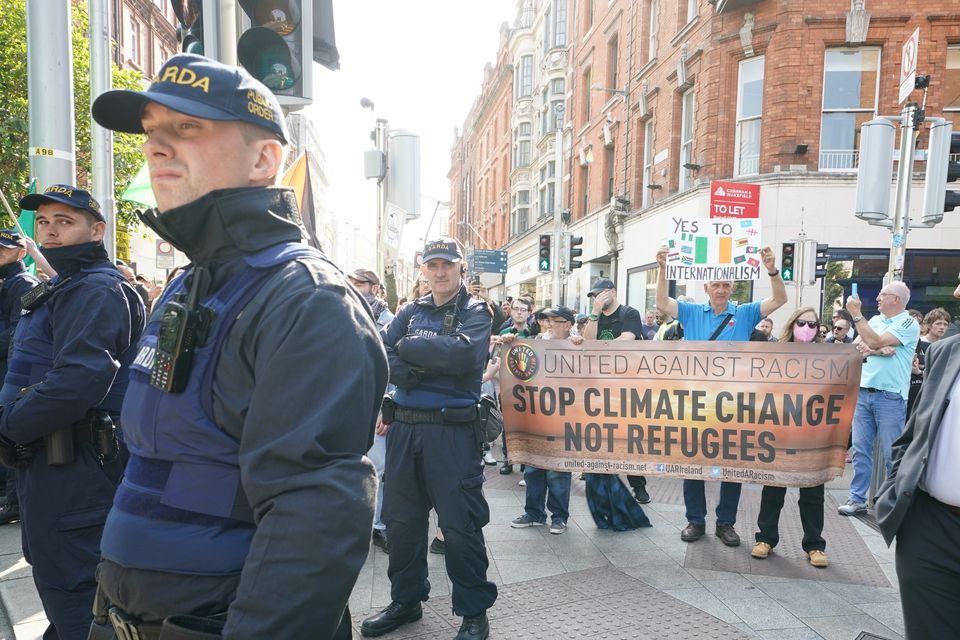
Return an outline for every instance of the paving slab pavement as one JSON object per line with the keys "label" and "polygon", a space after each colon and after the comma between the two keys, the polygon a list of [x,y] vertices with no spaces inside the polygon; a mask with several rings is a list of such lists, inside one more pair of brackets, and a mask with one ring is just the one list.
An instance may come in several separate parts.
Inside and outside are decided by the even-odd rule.
{"label": "paving slab pavement", "polygon": [[[568,533],[551,536],[544,527],[512,529],[508,522],[522,512],[524,489],[517,485],[520,473],[500,477],[495,467],[488,467],[485,491],[491,506],[491,523],[485,528],[491,579],[500,586],[502,597],[491,613],[491,638],[583,637],[614,638],[743,638],[763,640],[854,640],[863,631],[891,640],[903,639],[903,624],[892,551],[886,548],[874,529],[862,522],[837,515],[833,504],[844,501],[851,471],[828,485],[825,532],[836,530],[827,541],[831,567],[802,576],[772,570],[758,573],[749,559],[741,572],[698,566],[698,559],[732,552],[736,563],[748,557],[756,524],[743,514],[756,513],[760,492],[745,484],[737,528],[744,541],[740,548],[728,550],[712,535],[690,545],[679,540],[679,531],[685,523],[682,504],[677,504],[678,480],[651,478],[648,486],[654,502],[644,506],[654,527],[620,533],[596,529],[585,503],[582,483],[575,479]],[[9,617],[16,640],[40,639],[47,623],[20,547],[19,525],[0,526],[0,600]],[[453,638],[459,623],[450,610],[450,586],[442,555],[428,554],[432,590],[422,625],[384,638]],[[355,622],[390,602],[386,555],[373,546],[349,601]],[[787,548],[791,528],[799,528],[799,517],[789,509],[791,492],[781,519],[782,541],[777,550],[782,560],[803,560],[799,554]],[[844,564],[846,549],[856,549],[867,573],[851,572],[841,580],[832,574]],[[708,506],[717,502],[708,482]],[[887,583],[879,586],[877,568]],[[693,634],[709,628],[714,635]],[[559,592],[568,594],[562,602],[556,599]]]}

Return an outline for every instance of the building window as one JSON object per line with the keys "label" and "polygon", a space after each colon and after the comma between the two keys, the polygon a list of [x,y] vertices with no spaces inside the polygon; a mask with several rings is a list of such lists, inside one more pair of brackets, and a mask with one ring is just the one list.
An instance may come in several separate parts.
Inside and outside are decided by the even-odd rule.
{"label": "building window", "polygon": [[649,22],[648,35],[648,60],[653,60],[657,55],[657,0],[650,0]]}
{"label": "building window", "polygon": [[645,208],[651,204],[651,189],[648,187],[653,184],[654,134],[654,124],[653,119],[649,119],[645,124],[644,133],[643,165],[642,184],[642,206]]}
{"label": "building window", "polygon": [[608,202],[612,200],[615,192],[615,165],[616,149],[614,144],[605,148],[605,162],[606,184],[606,197]]}
{"label": "building window", "polygon": [[515,236],[525,233],[529,228],[529,190],[522,190],[513,195],[512,202],[512,208],[513,212],[511,222],[511,235]]}
{"label": "building window", "polygon": [[960,111],[960,46],[950,46],[947,50],[946,73],[944,79],[944,111]]}
{"label": "building window", "polygon": [[683,166],[693,163],[693,140],[694,118],[694,90],[690,89],[683,94],[681,101],[681,133],[679,161],[679,173],[680,179],[679,190],[683,191],[693,186],[691,171]]}
{"label": "building window", "polygon": [[582,198],[581,205],[581,215],[586,216],[589,210],[589,186],[590,164],[583,164],[580,171],[581,175]]}
{"label": "building window", "polygon": [[519,72],[516,77],[515,97],[519,98],[529,97],[532,95],[533,81],[533,55],[526,55],[521,57],[520,63],[518,66]]}
{"label": "building window", "polygon": [[141,25],[136,19],[130,16],[130,36],[128,53],[131,61],[140,66],[142,62],[141,48],[142,44]]}
{"label": "building window", "polygon": [[592,26],[594,21],[594,0],[584,0],[584,33],[588,32]]}
{"label": "building window", "polygon": [[739,176],[759,173],[760,146],[763,97],[764,67],[764,57],[758,57],[741,62],[739,72],[737,114],[736,145],[734,175]]}
{"label": "building window", "polygon": [[554,36],[553,45],[556,47],[565,47],[567,43],[567,0],[555,0],[554,5],[554,21],[553,32]]}
{"label": "building window", "polygon": [[550,131],[556,131],[562,129],[564,119],[565,87],[565,80],[562,78],[552,79],[550,85],[550,98],[549,109]]}
{"label": "building window", "polygon": [[514,166],[518,168],[529,166],[530,162],[531,144],[530,140],[532,127],[530,123],[520,123],[514,133]]}
{"label": "building window", "polygon": [[542,24],[543,38],[543,48],[544,52],[548,51],[551,47],[552,43],[552,32],[551,9],[548,7],[545,12]]}
{"label": "building window", "polygon": [[855,169],[858,165],[859,134],[862,124],[876,116],[879,76],[880,50],[873,48],[857,49],[828,49],[825,54],[825,64],[819,166],[820,170],[844,170]]}
{"label": "building window", "polygon": [[592,70],[589,66],[583,74],[583,116],[584,124],[588,123],[591,117],[592,80]]}
{"label": "building window", "polygon": [[543,219],[550,216],[554,213],[555,199],[555,162],[551,161],[545,166],[540,169],[539,204],[539,218]]}
{"label": "building window", "polygon": [[684,24],[688,23],[697,17],[697,4],[698,0],[686,0],[686,20]]}
{"label": "building window", "polygon": [[608,58],[607,88],[612,89],[619,89],[618,80],[619,44],[618,36],[614,35],[608,43],[607,50]]}

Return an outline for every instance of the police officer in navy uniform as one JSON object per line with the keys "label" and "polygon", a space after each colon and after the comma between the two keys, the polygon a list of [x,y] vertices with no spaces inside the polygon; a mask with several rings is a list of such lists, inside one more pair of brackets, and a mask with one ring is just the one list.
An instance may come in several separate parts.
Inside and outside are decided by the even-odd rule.
{"label": "police officer in navy uniform", "polygon": [[100,534],[123,470],[125,456],[114,432],[137,342],[144,328],[144,310],[140,298],[111,263],[102,240],[107,225],[98,203],[84,190],[71,185],[52,185],[42,193],[26,195],[19,203],[22,210],[36,210],[37,238],[44,256],[58,274],[49,282],[39,285],[22,298],[24,313],[17,327],[0,400],[0,459],[9,466],[16,466],[22,526],[22,547],[50,624],[43,638],[85,639],[92,616]]}
{"label": "police officer in navy uniform", "polygon": [[104,530],[93,635],[112,625],[120,637],[157,638],[162,627],[185,637],[319,639],[351,637],[347,602],[369,550],[376,488],[374,467],[364,455],[370,446],[387,379],[387,359],[369,308],[345,276],[318,251],[307,246],[294,191],[276,187],[289,135],[277,97],[245,71],[193,54],[171,56],[147,91],[109,91],[94,100],[93,117],[114,131],[145,132],[143,146],[158,207],[140,216],[149,229],[187,255],[191,263],[156,302],[136,358],[122,415],[131,458]]}
{"label": "police officer in navy uniform", "polygon": [[446,569],[452,584],[453,613],[464,617],[456,640],[482,640],[490,635],[486,612],[496,600],[497,588],[486,576],[488,563],[482,530],[489,520],[489,509],[482,492],[483,468],[477,432],[477,408],[490,338],[492,315],[485,301],[469,295],[462,281],[464,270],[462,251],[455,240],[445,238],[427,243],[421,258],[421,273],[430,283],[431,293],[400,309],[391,324],[382,331],[390,364],[390,379],[397,389],[391,401],[384,401],[383,422],[388,425],[383,514],[390,543],[388,575],[391,581],[391,605],[361,623],[361,634],[376,637],[422,617],[421,602],[428,599],[430,589],[427,568],[428,513],[435,508],[446,543]]}
{"label": "police officer in navy uniform", "polygon": [[[16,230],[0,230],[0,381],[5,377],[8,367],[8,358],[14,332],[21,316],[21,297],[39,284],[39,280],[27,271],[23,261],[26,253],[24,240]],[[12,468],[6,468],[5,500],[0,505],[0,524],[6,524],[20,519],[19,505],[16,487],[16,471]]]}

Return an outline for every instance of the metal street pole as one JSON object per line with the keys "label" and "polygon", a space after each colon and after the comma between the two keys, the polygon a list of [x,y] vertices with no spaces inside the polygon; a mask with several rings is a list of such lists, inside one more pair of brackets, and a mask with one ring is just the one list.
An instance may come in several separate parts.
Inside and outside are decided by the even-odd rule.
{"label": "metal street pole", "polygon": [[38,192],[52,184],[72,184],[76,181],[73,75],[71,48],[71,13],[70,0],[49,0],[49,2],[26,2],[29,140],[30,174],[38,181]]}
{"label": "metal street pole", "polygon": [[901,133],[897,183],[895,215],[892,228],[891,246],[888,269],[887,282],[897,280],[902,282],[907,233],[909,229],[909,207],[916,135],[916,104],[908,103],[904,108],[901,114]]}
{"label": "metal street pole", "polygon": [[562,208],[561,204],[563,161],[563,122],[564,106],[561,102],[555,106],[556,114],[556,126],[554,145],[555,178],[554,191],[553,232],[554,239],[553,243],[556,252],[553,264],[552,306],[561,305],[560,297],[561,291],[561,274],[560,259],[562,250],[561,246],[562,230]]}
{"label": "metal street pole", "polygon": [[389,179],[389,167],[390,159],[387,155],[388,142],[387,138],[389,129],[387,119],[377,118],[374,139],[376,149],[380,151],[385,159],[386,171],[383,178],[377,180],[377,237],[376,266],[378,274],[382,274],[384,266],[382,245],[384,229],[386,222],[386,195],[387,191],[385,182]]}
{"label": "metal street pole", "polygon": [[[111,261],[116,259],[116,206],[114,194],[113,139],[112,131],[104,128],[91,118],[91,130],[92,192],[101,205],[106,219],[106,231],[103,241]],[[89,0],[90,32],[90,104],[101,94],[111,89],[112,82],[110,50],[110,24],[108,0]]]}

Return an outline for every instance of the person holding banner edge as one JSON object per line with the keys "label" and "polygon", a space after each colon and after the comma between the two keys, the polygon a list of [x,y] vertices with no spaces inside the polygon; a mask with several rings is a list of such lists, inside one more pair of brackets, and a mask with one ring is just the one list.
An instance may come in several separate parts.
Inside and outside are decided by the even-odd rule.
{"label": "person holding banner edge", "polygon": [[[802,547],[807,554],[810,564],[818,568],[826,568],[828,564],[825,548],[826,543],[822,536],[824,520],[824,483],[813,487],[800,487],[798,503],[803,531]],[[766,559],[779,541],[778,523],[784,502],[787,487],[763,485],[757,524],[759,530],[755,537],[756,541],[751,554],[756,559]],[[778,342],[785,343],[821,343],[822,338],[818,331],[820,323],[819,316],[812,307],[804,307],[794,311],[785,325]]]}
{"label": "person holding banner edge", "polygon": [[[686,341],[707,340],[748,341],[752,330],[762,317],[768,316],[785,304],[788,299],[785,285],[777,268],[773,251],[768,247],[762,248],[760,256],[770,278],[772,294],[761,301],[741,304],[729,301],[733,291],[733,281],[711,281],[704,284],[704,289],[710,300],[704,304],[680,302],[669,296],[666,275],[667,248],[662,246],[657,251],[656,258],[659,268],[656,293],[656,306],[661,313],[678,319],[684,328]],[[681,540],[691,543],[701,538],[705,532],[706,501],[703,480],[684,480],[684,500],[688,524],[681,532]],[[734,528],[741,487],[740,483],[722,482],[717,510],[716,534],[726,546],[739,546],[740,539]]]}

